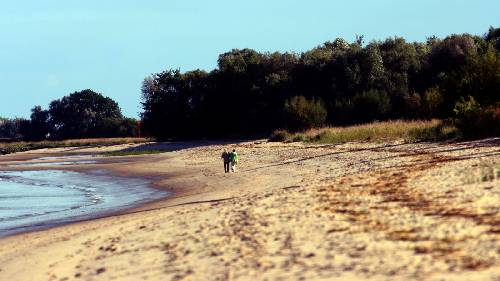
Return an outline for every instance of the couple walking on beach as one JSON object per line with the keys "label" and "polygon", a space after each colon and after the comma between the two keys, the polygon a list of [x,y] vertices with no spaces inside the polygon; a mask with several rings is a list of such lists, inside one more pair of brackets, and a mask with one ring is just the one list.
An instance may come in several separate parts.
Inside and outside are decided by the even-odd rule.
{"label": "couple walking on beach", "polygon": [[221,157],[222,158],[224,163],[224,167],[225,173],[229,173],[231,168],[232,172],[236,172],[236,165],[238,162],[238,155],[235,150],[234,148],[231,153],[226,150],[228,149],[224,149],[224,150]]}

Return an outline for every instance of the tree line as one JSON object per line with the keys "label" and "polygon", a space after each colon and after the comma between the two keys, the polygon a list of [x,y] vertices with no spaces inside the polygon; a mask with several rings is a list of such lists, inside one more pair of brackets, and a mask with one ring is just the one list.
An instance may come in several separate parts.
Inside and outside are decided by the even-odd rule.
{"label": "tree line", "polygon": [[31,110],[31,114],[30,119],[17,118],[13,119],[0,118],[0,138],[32,140],[86,138],[115,137],[121,137],[136,136],[137,120],[124,117],[118,104],[113,100],[91,90],[78,91],[51,102],[48,109],[44,109],[40,106],[34,106]]}
{"label": "tree line", "polygon": [[[388,119],[428,119],[435,118],[451,120],[468,136],[500,135],[500,28],[491,27],[485,35],[455,34],[442,39],[430,36],[425,42],[407,42],[404,38],[396,37],[365,44],[362,35],[350,43],[340,37],[302,53],[261,53],[251,49],[235,49],[219,55],[217,68],[209,72],[201,70],[182,72],[176,68],[147,76],[142,83],[142,130],[151,136],[161,139],[261,136],[280,128],[296,131],[326,125],[348,125]],[[46,110],[39,106],[32,107],[30,119],[0,119],[0,138],[33,140],[133,136],[137,135],[137,120],[124,117],[115,101],[91,90],[82,90],[52,101]]]}
{"label": "tree line", "polygon": [[183,72],[177,69],[171,69],[145,77],[142,86],[143,125],[152,135],[161,139],[178,138],[192,138],[267,134],[276,128],[285,128],[294,131],[325,125],[345,125],[390,119],[407,119],[456,118],[457,124],[466,127],[487,123],[485,130],[500,126],[500,29],[491,27],[485,35],[455,34],[442,39],[430,37],[424,42],[407,42],[404,38],[396,37],[364,43],[361,36],[351,43],[339,38],[302,53],[261,53],[251,49],[235,49],[219,55],[217,68],[209,72],[198,70]]}

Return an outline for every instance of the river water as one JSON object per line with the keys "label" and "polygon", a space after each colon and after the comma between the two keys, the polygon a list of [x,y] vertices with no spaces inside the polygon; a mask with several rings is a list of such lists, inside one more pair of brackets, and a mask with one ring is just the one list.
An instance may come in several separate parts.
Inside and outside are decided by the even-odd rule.
{"label": "river water", "polygon": [[145,180],[111,176],[100,170],[89,173],[82,173],[70,171],[54,170],[46,170],[44,171],[16,171],[0,172],[0,237],[22,232],[42,229],[61,224],[104,216],[108,214],[136,206],[140,204],[168,196],[167,192],[162,191],[149,187],[149,182]]}

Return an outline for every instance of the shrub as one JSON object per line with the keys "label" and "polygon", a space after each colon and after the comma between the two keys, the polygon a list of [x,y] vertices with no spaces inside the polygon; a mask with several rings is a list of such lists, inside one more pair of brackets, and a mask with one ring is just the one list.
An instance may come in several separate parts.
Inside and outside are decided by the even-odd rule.
{"label": "shrub", "polygon": [[391,116],[394,118],[402,118],[413,119],[418,117],[421,111],[421,98],[418,93],[414,93],[410,94],[406,93],[406,94],[397,95],[392,97],[391,101],[392,107],[392,112]]}
{"label": "shrub", "polygon": [[316,127],[323,125],[326,119],[327,115],[327,111],[321,100],[317,99],[308,100],[303,96],[296,96],[286,101],[284,107],[286,123],[288,128],[293,131],[297,131],[311,128]]}
{"label": "shrub", "polygon": [[438,112],[438,109],[442,104],[444,100],[439,88],[435,87],[428,89],[424,94],[422,100],[422,112],[424,117],[429,118],[436,117],[436,113]]}
{"label": "shrub", "polygon": [[483,109],[479,103],[470,95],[467,100],[462,97],[455,105],[454,110],[454,123],[461,131],[466,138],[478,138],[490,136],[496,136],[500,134],[500,104],[496,104]]}
{"label": "shrub", "polygon": [[391,108],[390,97],[384,92],[373,90],[369,90],[369,91],[358,94],[353,98],[354,113],[358,122],[365,122],[372,121],[378,119],[384,119],[387,115]]}
{"label": "shrub", "polygon": [[454,110],[454,120],[455,124],[462,132],[466,136],[470,136],[474,135],[478,133],[477,126],[479,122],[481,111],[481,107],[479,103],[470,95],[467,100],[462,97],[455,105]]}
{"label": "shrub", "polygon": [[268,140],[271,142],[283,142],[288,140],[291,136],[291,135],[287,130],[279,129],[277,130],[275,130],[271,135]]}
{"label": "shrub", "polygon": [[495,104],[497,105],[493,105],[488,107],[481,113],[480,120],[480,126],[482,131],[486,133],[487,136],[499,136],[500,134],[500,103]]}

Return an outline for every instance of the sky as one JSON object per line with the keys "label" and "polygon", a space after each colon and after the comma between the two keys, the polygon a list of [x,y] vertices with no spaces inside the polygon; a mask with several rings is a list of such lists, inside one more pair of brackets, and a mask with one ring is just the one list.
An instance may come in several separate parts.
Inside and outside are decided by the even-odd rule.
{"label": "sky", "polygon": [[410,41],[423,41],[430,36],[444,37],[453,33],[469,33],[482,36],[490,26],[500,27],[500,0],[352,0],[348,1],[320,0],[301,1],[295,0],[255,0],[251,1],[229,0],[115,0],[28,0],[20,1],[0,0],[0,117],[29,117],[31,109],[35,104],[47,108],[50,101],[84,89],[91,89],[117,101],[126,117],[138,117],[140,110],[141,83],[146,76],[172,68],[184,71],[196,69],[213,70],[216,66],[218,55],[234,48],[250,48],[260,51],[302,52],[340,36],[351,42],[358,35],[363,35],[366,42],[400,35]]}

